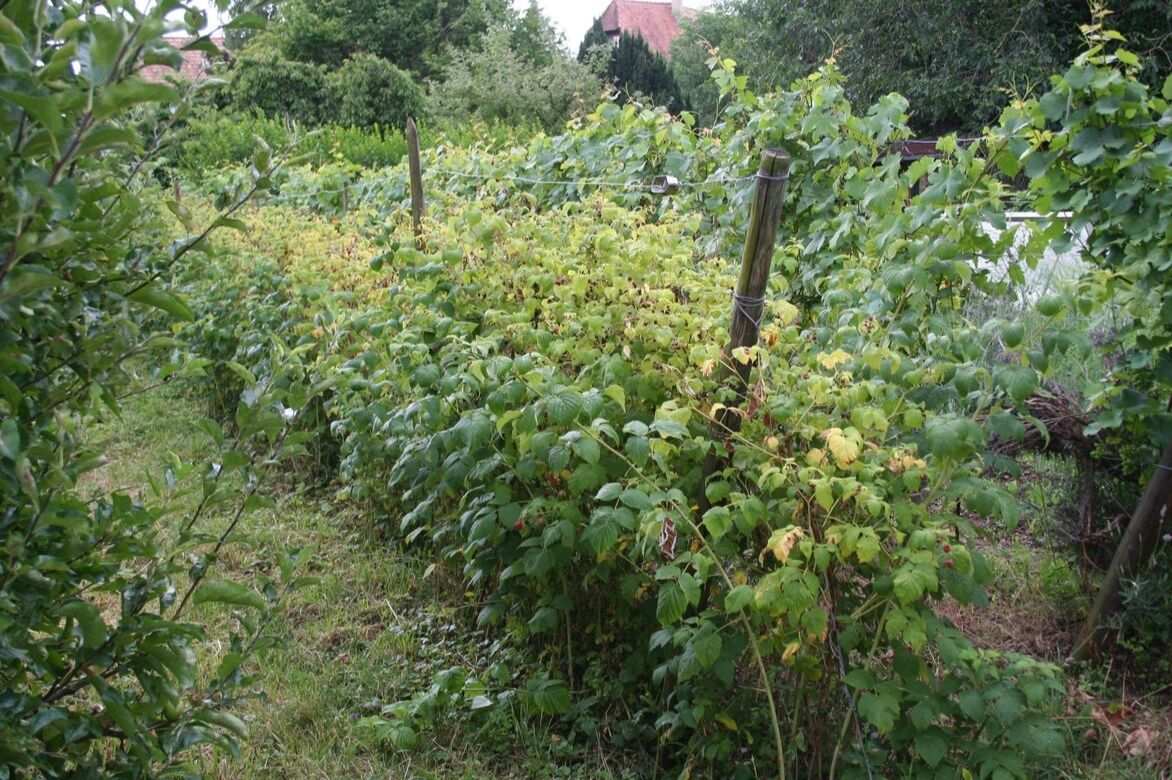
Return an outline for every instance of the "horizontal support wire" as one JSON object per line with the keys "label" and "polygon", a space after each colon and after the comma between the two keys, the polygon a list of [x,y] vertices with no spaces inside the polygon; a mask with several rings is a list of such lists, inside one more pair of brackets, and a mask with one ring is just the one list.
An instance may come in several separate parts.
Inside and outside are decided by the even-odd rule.
{"label": "horizontal support wire", "polygon": [[[635,179],[629,180],[615,180],[599,178],[551,179],[539,179],[511,174],[471,173],[440,168],[427,171],[427,172],[479,180],[500,180],[539,185],[564,186],[570,185],[607,187],[623,189],[652,188],[652,184],[644,180]],[[678,181],[677,185],[681,187],[699,187],[714,184],[745,182],[758,178],[759,174],[739,177],[725,177],[693,182]]]}
{"label": "horizontal support wire", "polygon": [[[482,181],[496,180],[535,185],[564,186],[574,185],[616,189],[651,191],[655,185],[645,180],[616,180],[597,178],[559,179],[540,179],[511,174],[481,173],[471,173],[440,168],[433,168],[424,172],[428,175],[435,174]],[[719,184],[735,184],[758,180],[778,181],[785,177],[773,177],[759,173],[736,177],[720,177],[697,181],[678,181],[673,183],[680,188],[697,188]],[[358,182],[348,187],[328,189],[319,189],[301,194],[282,194],[266,198],[271,202],[289,202],[303,198],[310,198],[323,194],[355,193],[362,185]]]}

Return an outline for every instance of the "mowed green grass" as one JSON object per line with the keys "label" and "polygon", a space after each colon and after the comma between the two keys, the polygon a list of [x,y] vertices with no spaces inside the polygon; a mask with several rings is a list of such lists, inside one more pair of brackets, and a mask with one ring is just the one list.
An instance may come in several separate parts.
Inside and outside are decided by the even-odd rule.
{"label": "mowed green grass", "polygon": [[[374,519],[332,501],[329,488],[300,486],[294,474],[282,473],[282,482],[267,485],[277,505],[247,516],[220,562],[216,576],[247,582],[253,573],[267,571],[282,549],[311,548],[307,572],[320,580],[317,585],[293,593],[284,614],[269,627],[279,644],[252,662],[257,694],[241,712],[251,730],[238,758],[209,751],[201,757],[202,771],[211,778],[346,778],[615,777],[602,761],[590,755],[572,756],[539,726],[511,720],[483,724],[459,717],[447,718],[410,754],[370,743],[357,724],[362,717],[426,688],[435,672],[456,665],[476,667],[484,640],[468,631],[467,600],[442,569],[425,577],[429,562],[402,555],[382,540]],[[162,387],[127,398],[120,416],[109,415],[91,430],[91,439],[105,443],[109,463],[89,477],[83,489],[92,493],[119,490],[151,500],[148,473],[158,482],[172,454],[182,462],[207,462],[212,450],[209,439],[196,428],[203,411],[196,399],[176,388]],[[207,672],[213,668],[234,624],[228,608],[203,604],[189,616],[208,625]],[[176,523],[189,515],[197,497],[191,494],[173,499],[166,523]],[[231,506],[208,515],[204,528],[217,531],[227,524]]]}

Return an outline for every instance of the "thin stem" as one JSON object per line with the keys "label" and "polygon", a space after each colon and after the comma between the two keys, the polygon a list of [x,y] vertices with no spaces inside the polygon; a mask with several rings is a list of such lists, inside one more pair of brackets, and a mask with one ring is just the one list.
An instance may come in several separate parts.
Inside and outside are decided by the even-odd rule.
{"label": "thin stem", "polygon": [[[258,491],[261,485],[261,479],[259,476],[251,490],[246,493],[243,499],[239,504],[233,517],[228,526],[219,537],[209,556],[210,561],[215,561],[219,553],[239,523],[244,513],[248,503],[248,499]],[[180,617],[194,592],[211,569],[210,563],[194,577],[178,606],[172,616],[172,620],[177,621]],[[273,448],[273,452],[278,452],[289,429],[285,428],[278,439]]]}

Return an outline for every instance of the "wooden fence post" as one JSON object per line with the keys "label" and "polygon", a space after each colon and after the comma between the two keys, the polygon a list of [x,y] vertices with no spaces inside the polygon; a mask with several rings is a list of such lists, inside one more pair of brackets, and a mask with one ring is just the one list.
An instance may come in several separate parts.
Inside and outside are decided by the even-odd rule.
{"label": "wooden fence post", "polygon": [[722,357],[722,375],[729,379],[735,373],[734,386],[738,401],[718,413],[713,434],[722,441],[740,429],[742,418],[739,407],[744,403],[748,392],[748,381],[753,363],[742,363],[733,357],[734,349],[756,347],[765,304],[765,294],[787,186],[790,159],[784,151],[771,149],[763,152],[755,186],[747,234],[742,257],[742,266],[733,297],[729,344]]}
{"label": "wooden fence post", "polygon": [[[718,471],[724,458],[721,450],[730,437],[740,429],[742,422],[741,408],[748,394],[748,382],[754,360],[742,363],[733,357],[734,351],[742,347],[749,348],[757,346],[761,321],[765,307],[765,294],[788,181],[790,158],[783,150],[763,151],[756,180],[740,273],[733,296],[729,344],[722,354],[719,384],[731,381],[736,394],[735,402],[717,413],[711,425],[714,444],[705,457],[701,494],[698,499],[698,518],[702,518],[711,506],[706,494],[709,478]],[[786,756],[771,682],[747,617],[741,615],[759,669],[768,702],[777,757],[779,780],[786,779]],[[707,604],[709,592],[706,582],[701,598],[701,607]]]}
{"label": "wooden fence post", "polygon": [[740,430],[742,419],[741,407],[748,394],[748,382],[753,362],[742,364],[733,357],[734,349],[756,347],[765,303],[764,298],[787,185],[790,159],[784,151],[771,149],[763,152],[757,176],[739,278],[733,295],[729,346],[722,352],[719,384],[724,385],[731,380],[736,394],[736,401],[717,412],[710,426],[715,446],[707,453],[703,466],[703,481],[698,503],[700,517],[711,507],[706,494],[707,480],[721,468],[722,456],[719,451],[730,436]]}
{"label": "wooden fence post", "polygon": [[422,220],[425,210],[419,144],[417,128],[413,118],[408,118],[405,133],[408,150],[413,228],[417,249],[423,250]]}

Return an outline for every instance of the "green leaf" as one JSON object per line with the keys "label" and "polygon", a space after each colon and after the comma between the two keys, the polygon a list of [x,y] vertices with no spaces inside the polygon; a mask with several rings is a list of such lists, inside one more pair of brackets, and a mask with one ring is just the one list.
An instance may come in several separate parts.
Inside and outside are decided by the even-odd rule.
{"label": "green leaf", "polygon": [[619,528],[617,524],[611,517],[609,513],[596,518],[585,530],[582,534],[583,541],[598,557],[615,546],[619,533]]}
{"label": "green leaf", "polygon": [[60,107],[56,98],[48,96],[38,96],[21,93],[5,89],[0,89],[0,99],[21,107],[34,120],[54,135],[61,133],[63,128],[61,117]]}
{"label": "green leaf", "polygon": [[581,393],[568,388],[562,388],[545,399],[546,409],[552,421],[559,425],[567,425],[575,419],[582,409],[583,401]]}
{"label": "green leaf", "polygon": [[153,284],[149,284],[129,294],[128,298],[133,301],[160,309],[178,319],[185,321],[191,321],[195,319],[193,313],[186,303],[177,296],[158,287]]}
{"label": "green leaf", "polygon": [[16,47],[20,47],[24,45],[26,39],[20,28],[7,16],[0,12],[0,44]]}
{"label": "green leaf", "polygon": [[609,385],[604,391],[604,395],[617,403],[624,412],[626,411],[626,394],[624,389],[618,385]]}
{"label": "green leaf", "polygon": [[622,487],[620,483],[616,482],[612,482],[604,485],[600,488],[595,496],[595,500],[601,502],[608,502],[616,500],[622,492]]}
{"label": "green leaf", "polygon": [[700,581],[690,573],[682,571],[677,580],[683,592],[688,603],[694,606],[698,606],[700,601],[701,591]]}
{"label": "green leaf", "polygon": [[412,383],[423,388],[429,388],[434,386],[439,380],[442,374],[441,368],[437,365],[428,363],[420,366],[415,369],[411,376]]}
{"label": "green leaf", "polygon": [[979,723],[983,721],[985,717],[985,705],[983,697],[978,691],[969,690],[962,693],[958,696],[958,704],[961,711],[967,718],[975,723]]}
{"label": "green leaf", "polygon": [[802,613],[800,623],[803,629],[810,635],[820,637],[825,636],[828,626],[828,614],[820,607],[814,606]]}
{"label": "green leaf", "polygon": [[267,25],[268,19],[261,14],[253,12],[249,12],[233,17],[224,27],[225,30],[230,29],[235,30],[242,29],[257,30],[264,29]]}
{"label": "green leaf", "polygon": [[996,437],[1006,441],[1021,441],[1027,432],[1025,426],[1017,416],[1007,412],[999,412],[988,416],[987,425]]}
{"label": "green leaf", "polygon": [[710,668],[719,658],[722,647],[722,640],[720,634],[714,630],[701,630],[692,641],[692,650],[697,660],[703,668]]}
{"label": "green leaf", "polygon": [[900,712],[900,708],[898,694],[888,690],[884,690],[880,692],[867,692],[862,694],[858,701],[859,714],[876,728],[880,733],[885,734],[891,731]]}
{"label": "green leaf", "polygon": [[254,387],[257,383],[257,378],[253,372],[238,362],[229,359],[224,365],[244,383],[248,387]]}
{"label": "green leaf", "polygon": [[571,444],[573,451],[584,461],[591,464],[597,464],[601,455],[600,445],[595,439],[589,436],[583,436]]}
{"label": "green leaf", "polygon": [[651,508],[653,505],[649,496],[642,490],[635,488],[628,488],[621,493],[620,498],[621,503],[635,510],[645,510]]}
{"label": "green leaf", "polygon": [[1058,121],[1063,117],[1066,111],[1068,103],[1067,97],[1061,93],[1052,91],[1044,95],[1038,102],[1039,107],[1043,112],[1044,116],[1051,121]]}
{"label": "green leaf", "polygon": [[752,587],[748,585],[740,585],[732,589],[726,596],[725,601],[725,608],[726,612],[733,613],[738,612],[753,603],[754,599],[754,591]]}
{"label": "green leaf", "polygon": [[1002,724],[1008,726],[1019,720],[1024,712],[1024,701],[1022,695],[1016,690],[1002,686],[995,691],[989,703],[992,708],[993,713]]}
{"label": "green leaf", "polygon": [[573,495],[578,496],[595,490],[603,483],[607,476],[605,469],[598,463],[581,463],[574,470],[567,483]]}
{"label": "green leaf", "polygon": [[736,519],[738,529],[747,535],[765,519],[767,510],[763,501],[756,496],[749,496],[738,504],[739,514]]}
{"label": "green leaf", "polygon": [[682,439],[687,437],[687,428],[683,424],[671,419],[661,419],[656,421],[650,426],[650,430],[657,433],[664,438],[671,438]]}
{"label": "green leaf", "polygon": [[1057,315],[1063,310],[1064,304],[1063,300],[1060,296],[1054,295],[1048,295],[1040,299],[1036,306],[1039,312],[1044,316],[1049,317],[1053,317]]}
{"label": "green leaf", "polygon": [[994,384],[1004,390],[1018,405],[1024,403],[1034,391],[1037,385],[1037,375],[1034,369],[1024,366],[1007,366],[999,369],[994,373]]}
{"label": "green leaf", "polygon": [[530,682],[527,687],[530,702],[537,711],[547,715],[560,714],[569,710],[571,701],[570,692],[565,683],[559,680],[539,680]]}
{"label": "green leaf", "polygon": [[930,451],[937,457],[949,460],[958,461],[966,459],[984,446],[984,437],[978,425],[968,418],[941,418],[930,421],[925,430],[925,437]]}
{"label": "green leaf", "polygon": [[1023,342],[1025,334],[1025,329],[1023,323],[1018,322],[1008,324],[1001,330],[1001,337],[1006,347],[1013,349],[1017,347]]}
{"label": "green leaf", "polygon": [[100,690],[103,707],[106,712],[118,727],[130,738],[139,735],[140,729],[138,721],[126,704],[120,693],[102,679],[94,683]]}
{"label": "green leaf", "polygon": [[247,725],[237,716],[227,712],[214,710],[203,710],[194,716],[194,720],[205,722],[219,727],[231,733],[239,739],[243,740],[248,738],[249,731]]}
{"label": "green leaf", "polygon": [[649,458],[650,452],[650,444],[647,438],[640,436],[632,436],[627,439],[624,445],[624,449],[627,455],[636,466],[642,466],[646,464]]}
{"label": "green leaf", "polygon": [[917,753],[929,766],[934,768],[939,765],[948,752],[948,742],[938,730],[934,729],[917,734],[915,738],[915,748]]}
{"label": "green leaf", "polygon": [[877,681],[874,675],[870,670],[863,668],[855,668],[850,671],[844,679],[845,683],[852,688],[859,689],[869,689],[874,687]]}
{"label": "green leaf", "polygon": [[825,511],[830,512],[834,506],[835,500],[833,494],[833,485],[828,478],[824,478],[813,481],[814,487],[814,495],[817,502]]}
{"label": "green leaf", "polygon": [[918,600],[923,596],[924,588],[919,575],[914,569],[903,568],[894,575],[893,585],[895,594],[902,604],[906,605]]}
{"label": "green leaf", "polygon": [[264,598],[259,594],[249,588],[233,582],[222,580],[205,580],[194,593],[193,600],[195,604],[212,603],[221,603],[258,609],[264,609],[266,605]]}
{"label": "green leaf", "polygon": [[94,114],[96,118],[102,119],[119,114],[136,105],[147,103],[175,103],[179,98],[178,92],[168,84],[159,82],[149,82],[137,77],[130,77],[121,80],[115,84],[101,91],[95,105]]}
{"label": "green leaf", "polygon": [[658,594],[656,615],[660,624],[665,626],[677,623],[684,614],[687,607],[687,598],[678,583],[669,581],[661,586]]}
{"label": "green leaf", "polygon": [[81,630],[83,645],[86,649],[94,650],[104,644],[107,638],[107,627],[102,618],[99,610],[91,603],[79,600],[70,602],[61,607],[60,611],[63,616],[74,619]]}
{"label": "green leaf", "polygon": [[15,460],[21,451],[21,439],[18,427],[15,419],[9,417],[0,424],[0,455],[10,459]]}
{"label": "green leaf", "polygon": [[709,483],[705,488],[705,493],[708,500],[711,504],[717,504],[727,497],[731,491],[731,486],[727,481],[721,480]]}
{"label": "green leaf", "polygon": [[720,506],[709,509],[703,516],[702,521],[706,529],[713,539],[719,539],[727,533],[732,523],[730,510],[724,506]]}
{"label": "green leaf", "polygon": [[868,527],[861,530],[855,546],[855,554],[860,563],[867,563],[875,558],[882,548],[878,537],[874,529]]}

